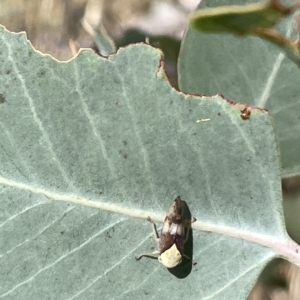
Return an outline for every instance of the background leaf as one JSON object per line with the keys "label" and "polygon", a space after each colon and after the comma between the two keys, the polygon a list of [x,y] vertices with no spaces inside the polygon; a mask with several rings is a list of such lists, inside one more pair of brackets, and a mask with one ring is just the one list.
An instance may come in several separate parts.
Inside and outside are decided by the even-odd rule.
{"label": "background leaf", "polygon": [[[104,59],[89,51],[83,51],[75,58],[67,63],[59,62],[32,49],[23,35],[10,33],[0,28],[0,93],[3,100],[0,105],[0,241],[0,296],[4,299],[40,299],[42,294],[51,299],[157,299],[245,299],[264,266],[277,255],[287,256],[293,245],[285,233],[281,203],[280,175],[276,145],[271,118],[265,110],[253,109],[249,121],[241,118],[241,106],[219,97],[199,97],[187,96],[171,88],[161,67],[161,52],[147,45],[136,45],[119,50],[117,54]],[[194,227],[194,260],[198,263],[186,278],[179,280],[154,260],[135,261],[134,256],[155,247],[150,226],[144,218],[149,217],[162,222],[165,212],[178,194],[186,200],[192,213],[198,220]]]}
{"label": "background leaf", "polygon": [[190,22],[194,29],[198,29],[199,31],[220,33],[221,32],[234,33],[239,35],[242,34],[252,33],[257,28],[272,28],[280,19],[288,14],[288,9],[285,9],[273,1],[263,3],[253,3],[246,5],[235,6],[233,5],[224,6],[216,8],[210,8],[198,10],[191,15]]}
{"label": "background leaf", "polygon": [[[271,113],[275,123],[275,128],[280,147],[282,168],[282,176],[300,175],[300,159],[298,154],[300,150],[300,144],[298,138],[300,111],[294,108],[299,106],[299,96],[300,91],[299,76],[299,68],[282,54],[274,45],[255,37],[238,37],[230,35],[212,34],[205,34],[189,29],[182,44],[179,60],[179,84],[181,91],[189,93],[196,93],[202,95],[211,95],[220,93],[237,102],[243,102],[255,106],[268,109]],[[280,23],[277,29],[289,37],[293,35],[292,17]],[[250,1],[222,1],[222,5],[229,4],[244,4]],[[220,5],[220,1],[209,1],[209,6],[215,6]],[[203,1],[202,5],[206,5],[208,1]]]}

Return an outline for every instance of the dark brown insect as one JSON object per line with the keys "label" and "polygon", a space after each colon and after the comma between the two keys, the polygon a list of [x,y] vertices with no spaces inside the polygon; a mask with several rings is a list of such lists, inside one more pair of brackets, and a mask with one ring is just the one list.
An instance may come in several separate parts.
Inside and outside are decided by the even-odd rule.
{"label": "dark brown insect", "polygon": [[149,257],[153,257],[154,254],[159,254],[158,258],[159,262],[168,268],[173,268],[179,264],[180,264],[184,255],[184,245],[188,237],[188,233],[190,229],[191,225],[196,219],[192,217],[189,221],[184,218],[184,208],[180,196],[178,196],[174,201],[167,214],[164,221],[160,237],[159,236],[157,231],[156,226],[152,219],[149,216],[147,219],[152,225],[155,238],[158,244],[158,250],[148,254],[146,253],[135,258],[138,260],[144,256]]}

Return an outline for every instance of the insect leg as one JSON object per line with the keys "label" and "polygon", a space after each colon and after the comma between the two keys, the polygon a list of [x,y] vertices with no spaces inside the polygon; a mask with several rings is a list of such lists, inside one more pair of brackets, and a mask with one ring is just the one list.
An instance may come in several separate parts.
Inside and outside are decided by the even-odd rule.
{"label": "insect leg", "polygon": [[153,234],[154,232],[154,237],[157,243],[159,240],[159,235],[157,230],[156,225],[153,220],[149,217],[146,219],[152,224]]}
{"label": "insect leg", "polygon": [[158,254],[159,254],[159,251],[157,250],[151,253],[144,253],[134,258],[137,260],[139,260],[143,257],[146,257],[153,258],[157,259],[157,257],[153,255]]}

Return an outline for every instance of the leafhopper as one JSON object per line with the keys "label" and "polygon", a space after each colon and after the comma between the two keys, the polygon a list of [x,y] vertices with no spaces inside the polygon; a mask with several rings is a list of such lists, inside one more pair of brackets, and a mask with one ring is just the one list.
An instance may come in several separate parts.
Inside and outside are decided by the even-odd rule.
{"label": "leafhopper", "polygon": [[196,221],[196,219],[192,217],[189,220],[184,213],[184,204],[179,195],[174,201],[166,215],[161,231],[161,235],[159,236],[157,231],[156,226],[152,219],[149,216],[147,219],[152,225],[153,230],[155,239],[158,244],[158,249],[151,253],[144,253],[135,258],[138,260],[144,257],[154,257],[155,254],[158,254],[158,261],[168,268],[174,268],[182,262],[183,257],[188,257],[186,258],[191,259],[184,254],[184,246],[188,238],[189,231],[191,227],[192,222]]}

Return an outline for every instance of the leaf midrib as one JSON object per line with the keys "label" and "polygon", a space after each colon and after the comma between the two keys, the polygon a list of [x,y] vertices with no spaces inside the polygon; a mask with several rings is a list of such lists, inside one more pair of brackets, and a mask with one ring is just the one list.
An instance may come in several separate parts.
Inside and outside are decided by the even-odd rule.
{"label": "leaf midrib", "polygon": [[[259,233],[237,229],[233,227],[221,225],[217,225],[201,221],[196,221],[193,225],[193,230],[204,231],[220,234],[240,239],[267,247],[273,250],[276,254],[284,257],[298,266],[300,263],[300,246],[298,245],[287,236],[276,237]],[[158,213],[154,213],[149,211],[127,207],[101,201],[96,201],[72,194],[62,194],[35,187],[0,176],[0,184],[31,192],[35,194],[41,194],[54,201],[63,201],[79,205],[97,208],[101,210],[109,211],[125,215],[136,218],[141,218],[146,219],[149,215],[155,222],[163,222],[165,215]]]}

